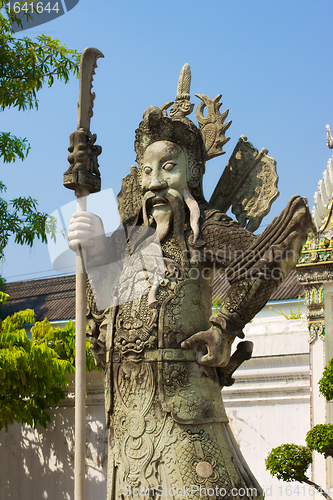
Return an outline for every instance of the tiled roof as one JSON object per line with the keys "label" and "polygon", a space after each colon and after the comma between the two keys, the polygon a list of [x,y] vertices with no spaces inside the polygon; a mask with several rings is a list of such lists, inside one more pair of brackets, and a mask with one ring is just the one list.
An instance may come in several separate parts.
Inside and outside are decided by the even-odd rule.
{"label": "tiled roof", "polygon": [[[43,320],[46,316],[49,321],[75,318],[75,276],[64,276],[44,279],[7,283],[6,292],[10,297],[5,307],[8,314],[12,314],[17,311],[29,308],[34,310],[38,321]],[[300,295],[304,296],[303,286],[298,282],[296,271],[292,271],[287,277],[279,288],[276,289],[270,298],[272,300],[295,299]],[[219,276],[214,282],[213,293],[213,297],[223,297],[229,288],[228,284],[223,276]]]}
{"label": "tiled roof", "polygon": [[[297,299],[299,296],[304,297],[304,289],[303,285],[298,282],[297,275],[297,271],[291,271],[287,276],[283,282],[273,293],[270,298],[270,301],[276,300],[280,300]],[[213,297],[224,297],[228,290],[230,286],[227,281],[225,275],[220,275],[215,278],[213,289]]]}
{"label": "tiled roof", "polygon": [[6,292],[10,296],[5,307],[7,313],[12,314],[17,311],[25,309],[34,309],[38,321],[43,320],[46,316],[49,321],[56,320],[75,318],[75,276],[63,276],[51,278],[9,283],[6,286]]}
{"label": "tiled roof", "polygon": [[302,284],[298,282],[297,273],[295,270],[289,273],[281,285],[275,290],[270,299],[271,300],[295,299],[297,299],[299,296],[304,297],[305,295],[304,288]]}

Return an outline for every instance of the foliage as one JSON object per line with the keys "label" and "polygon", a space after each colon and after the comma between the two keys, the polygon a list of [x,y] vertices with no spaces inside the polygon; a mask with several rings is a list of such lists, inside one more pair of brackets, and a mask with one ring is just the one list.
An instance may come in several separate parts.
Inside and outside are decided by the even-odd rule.
{"label": "foliage", "polygon": [[[46,320],[34,324],[31,330],[32,338],[30,339],[22,325],[34,323],[35,317],[33,310],[26,310],[13,314],[1,322],[0,337],[0,430],[16,422],[28,424],[36,428],[38,423],[45,428],[51,419],[44,409],[48,406],[58,404],[65,394],[65,390],[69,382],[68,374],[74,375],[75,369],[75,328],[71,320],[64,329],[55,328]],[[87,342],[87,371],[95,369],[93,358],[89,350],[89,342]]]}
{"label": "foliage", "polygon": [[305,446],[301,446],[294,444],[284,444],[274,448],[273,448],[265,460],[266,470],[269,470],[272,476],[276,476],[278,480],[283,480],[288,482],[293,481],[298,481],[302,482],[309,479],[305,474],[309,466],[312,462],[312,454]]}
{"label": "foliage", "polygon": [[6,317],[7,315],[3,305],[4,304],[7,302],[8,294],[5,293],[6,287],[6,283],[4,278],[0,276],[0,321]]}
{"label": "foliage", "polygon": [[[271,450],[270,454],[266,457],[266,469],[270,471],[271,475],[276,477],[285,481],[295,481],[306,482],[318,490],[326,499],[332,499],[321,487],[308,479],[305,473],[312,460],[311,452],[316,451],[324,455],[325,459],[330,456],[333,457],[333,424],[318,424],[309,431],[306,436],[306,441],[307,447],[290,444],[285,444]],[[325,396],[328,401],[333,399],[333,359],[327,364],[322,378],[319,382],[320,392]]]}
{"label": "foliage", "polygon": [[[4,258],[4,251],[11,235],[15,235],[14,242],[22,245],[26,244],[32,248],[35,238],[41,239],[43,242],[47,242],[47,234],[54,238],[55,236],[55,224],[54,219],[50,217],[45,213],[40,213],[37,209],[37,201],[30,197],[19,197],[8,202],[0,197],[0,260]],[[0,192],[5,190],[5,186],[0,182]]]}
{"label": "foliage", "polygon": [[326,459],[329,455],[333,458],[333,424],[317,424],[307,433],[306,438],[306,443],[308,447],[311,451],[316,451],[321,454],[323,454]]}
{"label": "foliage", "polygon": [[322,378],[319,381],[319,387],[321,394],[325,397],[327,401],[329,401],[333,399],[333,358],[332,358],[325,367]]}
{"label": "foliage", "polygon": [[[71,319],[64,328],[53,327],[49,321],[45,318],[42,322],[37,322],[32,326],[31,331],[32,337],[36,345],[46,344],[56,352],[60,359],[66,360],[71,363],[72,366],[75,366],[75,327],[73,322]],[[87,339],[86,344],[86,367],[87,371],[92,371],[96,368],[93,356],[90,350],[90,343]]]}
{"label": "foliage", "polygon": [[6,428],[15,422],[26,423],[36,428],[38,423],[45,427],[50,419],[44,408],[52,404],[57,404],[64,395],[64,390],[68,383],[67,373],[74,374],[74,368],[70,362],[59,358],[58,354],[44,342],[37,345],[33,339],[29,339],[22,324],[34,322],[34,313],[31,309],[16,313],[2,321],[0,335],[0,429]]}
{"label": "foliage", "polygon": [[[30,339],[23,327],[23,323],[34,323],[34,312],[29,310],[16,313],[0,322],[0,429],[6,428],[15,421],[36,427],[38,423],[45,427],[50,418],[44,410],[48,405],[57,404],[64,395],[64,390],[68,383],[67,374],[74,374],[74,326],[72,322],[63,329],[53,328],[47,320],[34,324]],[[13,11],[7,12],[5,1],[0,0],[0,110],[15,108],[21,111],[38,108],[37,92],[45,86],[51,87],[56,79],[61,80],[67,83],[71,75],[78,76],[80,54],[76,51],[66,48],[60,41],[44,35],[40,36],[33,40],[27,37],[18,38],[11,29],[14,23],[21,25],[21,18]],[[19,197],[8,202],[0,197],[0,261],[4,256],[4,250],[11,235],[15,235],[15,243],[32,246],[36,237],[45,242],[47,232],[54,236],[54,219],[47,219],[47,214],[38,212],[36,200],[30,197]],[[29,152],[30,148],[27,138],[20,138],[7,131],[1,131],[0,136],[0,155],[5,163],[15,162],[17,158],[23,160]],[[7,296],[3,288],[3,280],[0,276],[0,304],[6,301]],[[92,369],[92,357],[90,351],[87,360],[88,368]],[[6,192],[6,187],[0,180],[0,193]]]}
{"label": "foliage", "polygon": [[8,132],[0,132],[0,156],[3,158],[3,162],[6,163],[15,162],[16,159],[24,160],[28,154],[30,150],[30,146],[26,138],[22,139],[12,135]]}
{"label": "foliage", "polygon": [[274,310],[271,306],[270,308],[272,311],[283,316],[288,320],[299,319],[301,319],[303,316],[301,312],[300,307],[301,296],[299,296],[298,299],[298,307],[297,312],[293,312],[291,308],[289,306],[290,314],[284,314],[280,308],[278,311]]}
{"label": "foliage", "polygon": [[[77,51],[69,49],[58,40],[46,35],[39,36],[34,40],[27,37],[17,38],[12,29],[12,25],[16,22],[21,25],[20,16],[12,10],[8,12],[5,6],[7,1],[0,0],[0,109],[4,110],[16,106],[20,111],[34,108],[38,109],[37,93],[46,83],[50,88],[56,79],[68,82],[71,74],[78,76],[80,55]],[[22,159],[29,153],[29,146],[26,138],[21,139],[11,135],[7,132],[0,132],[0,154],[5,162],[12,162],[18,158]]]}
{"label": "foliage", "polygon": [[212,300],[212,314],[215,315],[218,313],[218,310],[222,303],[222,298],[220,297],[216,297],[216,298]]}
{"label": "foliage", "polygon": [[[27,37],[19,38],[15,36],[11,26],[16,22],[19,26],[22,22],[20,16],[13,11],[7,12],[5,1],[0,0],[0,111],[15,107],[19,110],[38,109],[38,102],[37,93],[46,85],[50,88],[56,79],[68,82],[71,75],[78,76],[80,55],[77,51],[69,49],[58,40],[46,35],[39,36],[34,40]],[[46,243],[46,234],[50,231],[54,238],[54,220],[48,224],[47,214],[39,212],[37,208],[37,201],[30,197],[19,197],[8,202],[0,197],[0,261],[4,256],[4,250],[11,235],[15,235],[15,243],[32,246],[35,238],[39,238]],[[0,155],[5,163],[15,162],[17,158],[23,160],[29,152],[30,148],[27,138],[20,138],[14,135],[9,131],[0,131]],[[6,187],[0,180],[0,192],[6,192]]]}

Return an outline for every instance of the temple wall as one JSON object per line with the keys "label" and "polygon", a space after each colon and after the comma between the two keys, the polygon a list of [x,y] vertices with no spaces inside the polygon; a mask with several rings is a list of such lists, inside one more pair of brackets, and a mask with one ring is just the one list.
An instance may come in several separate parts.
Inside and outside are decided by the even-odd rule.
{"label": "temple wall", "polygon": [[[49,411],[51,422],[46,430],[38,425],[38,432],[29,427],[16,424],[10,426],[7,434],[4,429],[0,433],[0,500],[74,500],[74,394],[70,393],[60,406]],[[86,485],[86,500],[106,500],[107,448],[107,431],[105,427],[104,398],[104,386],[102,374],[97,372],[87,374],[87,423],[86,472],[87,476]]]}
{"label": "temple wall", "polygon": [[266,492],[266,497],[276,500],[288,497],[292,499],[301,498],[308,499],[313,498],[308,490],[298,483],[286,483],[271,477],[265,469],[265,458],[271,449],[281,444],[292,443],[305,445],[304,438],[310,427],[310,381],[308,331],[306,319],[290,320],[277,315],[256,319],[246,327],[246,339],[254,342],[254,351],[252,359],[244,363],[236,372],[234,385],[222,391],[223,398],[233,431],[243,454],[254,474]]}

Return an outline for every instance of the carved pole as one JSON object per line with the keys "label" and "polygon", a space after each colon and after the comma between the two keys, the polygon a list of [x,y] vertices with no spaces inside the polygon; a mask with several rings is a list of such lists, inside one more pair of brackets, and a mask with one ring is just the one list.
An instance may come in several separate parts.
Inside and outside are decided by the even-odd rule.
{"label": "carved pole", "polygon": [[[74,500],[85,500],[85,457],[86,435],[86,409],[85,405],[86,393],[86,294],[86,281],[84,269],[84,257],[81,249],[77,252],[76,259],[76,336],[75,359],[76,370],[75,373],[75,448],[74,471]],[[83,189],[80,191],[76,189],[77,202],[76,207],[77,211],[86,211],[86,197],[89,193],[88,190]]]}
{"label": "carved pole", "polygon": [[[63,185],[74,190],[77,198],[77,211],[86,211],[86,195],[100,191],[101,181],[98,169],[97,157],[101,152],[101,148],[94,145],[96,135],[90,133],[90,120],[93,114],[92,110],[95,94],[91,92],[93,76],[97,58],[104,57],[100,51],[94,48],[88,47],[83,52],[81,56],[78,111],[77,131],[70,135],[69,160],[71,165],[64,174]],[[86,435],[86,309],[86,276],[84,262],[84,252],[79,245],[76,257],[76,345],[75,362],[76,366],[75,381],[75,453],[74,476],[74,500],[85,500],[85,457]]]}

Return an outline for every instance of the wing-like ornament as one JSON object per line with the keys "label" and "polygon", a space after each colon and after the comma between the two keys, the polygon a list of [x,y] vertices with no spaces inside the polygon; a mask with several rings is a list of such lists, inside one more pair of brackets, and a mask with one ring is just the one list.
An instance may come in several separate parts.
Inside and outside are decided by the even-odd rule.
{"label": "wing-like ornament", "polygon": [[245,227],[252,232],[256,230],[259,226],[263,217],[267,215],[274,200],[279,196],[279,192],[277,188],[278,178],[276,171],[276,161],[271,157],[267,156],[268,151],[264,148],[259,153],[247,139],[243,134],[239,140],[225,168],[210,200],[210,204],[217,209],[225,212],[231,207],[233,212],[241,226]]}
{"label": "wing-like ornament", "polygon": [[[223,146],[231,139],[225,137],[225,133],[232,123],[231,121],[224,123],[228,115],[229,111],[228,109],[221,114],[219,110],[222,105],[220,101],[222,95],[220,94],[213,99],[210,98],[202,94],[196,94],[196,97],[200,98],[201,102],[198,106],[196,112],[196,118],[199,124],[199,128],[202,135],[206,150],[206,160],[208,160],[226,153],[222,150]],[[207,113],[205,117],[204,115],[205,107]]]}

